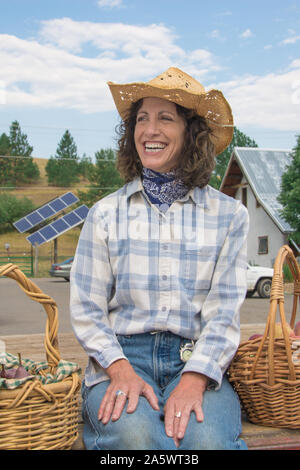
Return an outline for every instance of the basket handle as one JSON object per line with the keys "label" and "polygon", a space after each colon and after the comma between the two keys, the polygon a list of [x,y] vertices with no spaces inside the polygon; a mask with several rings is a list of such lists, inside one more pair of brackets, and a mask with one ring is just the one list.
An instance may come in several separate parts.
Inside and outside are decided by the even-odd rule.
{"label": "basket handle", "polygon": [[43,293],[43,291],[20,270],[16,265],[10,263],[0,267],[0,276],[6,276],[15,280],[23,291],[33,300],[42,304],[47,315],[46,327],[45,330],[44,345],[49,368],[53,373],[60,360],[60,357],[57,334],[58,330],[58,310],[55,301],[49,296]]}
{"label": "basket handle", "polygon": [[274,265],[274,272],[271,289],[270,298],[270,307],[265,330],[263,337],[261,341],[251,370],[250,379],[254,379],[255,369],[263,348],[265,341],[269,336],[268,351],[268,363],[269,369],[268,384],[272,387],[275,383],[274,350],[275,332],[276,312],[278,304],[279,309],[281,324],[286,352],[288,360],[289,374],[289,380],[296,380],[294,364],[292,360],[292,355],[290,343],[290,337],[288,332],[284,309],[284,294],[283,271],[283,265],[286,261],[292,273],[294,281],[294,287],[293,308],[290,323],[291,328],[294,328],[297,309],[298,297],[300,301],[300,270],[297,262],[292,250],[288,245],[284,245],[279,250]]}

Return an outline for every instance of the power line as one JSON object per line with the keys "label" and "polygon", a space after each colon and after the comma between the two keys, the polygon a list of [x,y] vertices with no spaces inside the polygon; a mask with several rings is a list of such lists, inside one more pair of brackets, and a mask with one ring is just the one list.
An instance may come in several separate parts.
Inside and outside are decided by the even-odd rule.
{"label": "power line", "polygon": [[[22,128],[27,128],[40,129],[53,130],[57,130],[61,131],[67,129],[71,131],[98,132],[110,132],[112,131],[111,127],[110,129],[105,129],[101,128],[97,129],[89,128],[74,128],[67,126],[62,127],[50,126],[44,126],[30,125],[22,124]],[[7,124],[0,123],[0,126],[9,126],[12,124]]]}
{"label": "power line", "polygon": [[[47,161],[51,159],[32,156],[26,157],[28,156],[16,155],[18,156],[10,155],[0,155],[0,158],[5,158],[24,159],[29,158],[43,160]],[[77,159],[73,158],[55,158],[54,156],[54,160],[59,161],[64,160],[78,162],[80,161],[80,158]],[[97,159],[97,163],[99,161],[107,162],[108,163],[114,163],[116,162],[115,158],[114,160],[101,159]]]}
{"label": "power line", "polygon": [[[23,189],[32,190],[38,190],[47,188],[49,191],[58,190],[64,190],[68,189],[69,190],[73,188],[68,186],[67,187],[57,186],[42,186],[38,187],[26,186],[10,186],[12,187],[6,186],[0,186],[0,190],[25,190]],[[75,190],[86,188],[91,189],[112,190],[120,187],[117,186],[113,187],[103,187],[93,186],[89,185],[91,186],[75,186],[77,187],[72,189]]]}

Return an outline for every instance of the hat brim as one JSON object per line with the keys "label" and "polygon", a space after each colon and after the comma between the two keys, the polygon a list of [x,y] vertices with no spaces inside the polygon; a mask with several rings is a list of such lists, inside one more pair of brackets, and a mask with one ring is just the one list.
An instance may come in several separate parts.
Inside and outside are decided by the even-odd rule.
{"label": "hat brim", "polygon": [[216,155],[220,154],[227,148],[231,141],[233,136],[233,118],[230,106],[220,90],[211,90],[198,95],[185,90],[178,88],[167,89],[144,83],[116,84],[112,82],[107,82],[112,94],[116,107],[122,119],[125,120],[128,115],[131,105],[141,99],[148,97],[155,97],[168,100],[189,109],[193,109],[197,114],[205,118],[209,126],[213,132],[211,137],[215,145]]}

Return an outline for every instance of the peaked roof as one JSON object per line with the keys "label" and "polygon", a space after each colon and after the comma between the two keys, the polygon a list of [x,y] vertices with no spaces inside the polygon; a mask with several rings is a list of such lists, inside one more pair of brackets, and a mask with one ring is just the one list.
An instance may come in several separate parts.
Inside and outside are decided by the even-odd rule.
{"label": "peaked roof", "polygon": [[291,150],[280,150],[244,147],[234,147],[232,154],[220,187],[220,191],[234,197],[244,175],[255,195],[258,201],[276,224],[282,232],[292,232],[294,231],[288,223],[280,216],[280,211],[283,207],[277,200],[281,187],[281,177],[291,160]]}

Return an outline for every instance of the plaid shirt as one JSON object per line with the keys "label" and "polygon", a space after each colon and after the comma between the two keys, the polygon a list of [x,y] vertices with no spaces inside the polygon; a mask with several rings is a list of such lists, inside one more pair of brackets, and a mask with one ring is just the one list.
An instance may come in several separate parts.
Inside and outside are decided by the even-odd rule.
{"label": "plaid shirt", "polygon": [[246,241],[248,230],[248,212],[241,202],[225,195],[209,186],[191,189],[182,199],[175,202],[165,214],[148,201],[140,179],[135,179],[116,192],[98,201],[90,210],[82,229],[71,271],[71,295],[70,300],[72,324],[77,338],[89,356],[85,377],[85,381],[88,386],[109,378],[104,369],[116,360],[125,357],[117,338],[117,334],[128,335],[158,331],[167,331],[195,341],[194,351],[181,372],[191,371],[206,374],[219,389],[222,377],[234,355],[239,344],[240,334],[239,309],[244,300],[246,292]]}

